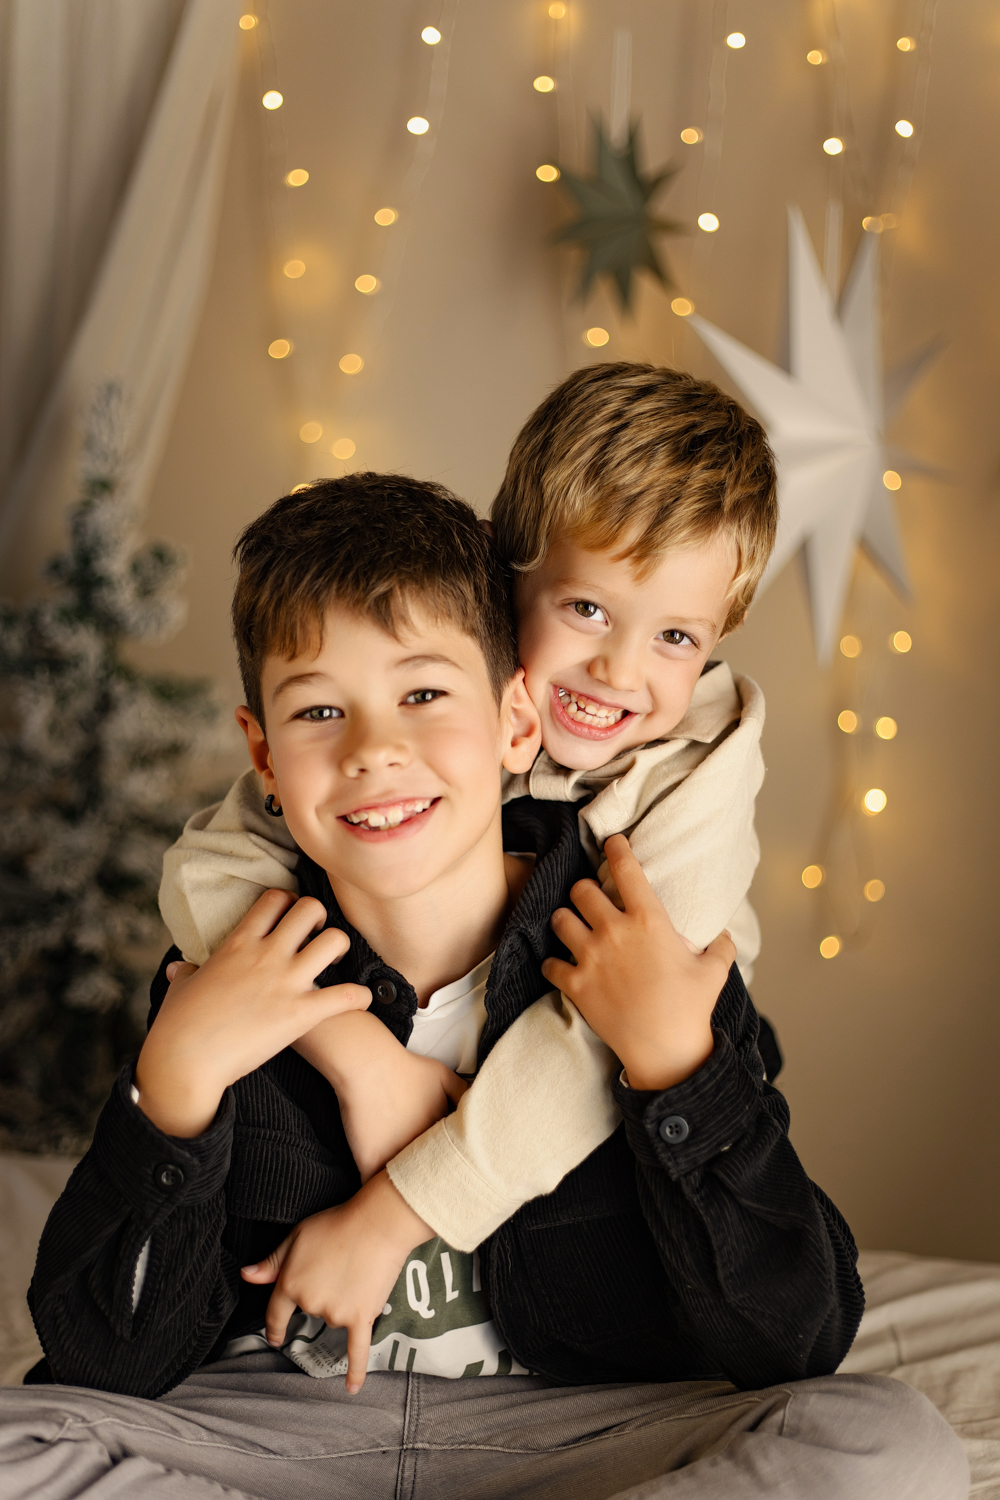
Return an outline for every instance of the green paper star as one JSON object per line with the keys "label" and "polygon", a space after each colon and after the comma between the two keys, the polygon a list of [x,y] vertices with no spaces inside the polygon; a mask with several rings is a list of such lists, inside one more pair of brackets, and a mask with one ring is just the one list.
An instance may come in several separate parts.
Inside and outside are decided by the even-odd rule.
{"label": "green paper star", "polygon": [[556,234],[555,242],[575,242],[586,250],[587,256],[581,279],[580,296],[584,299],[597,275],[610,275],[617,285],[624,311],[630,308],[633,272],[642,267],[651,272],[665,287],[673,284],[658,259],[651,238],[655,234],[684,232],[680,222],[654,217],[649,210],[650,201],[660,188],[672,179],[680,168],[669,167],[650,177],[640,173],[636,159],[638,122],[631,127],[628,143],[624,150],[615,150],[606,135],[599,117],[594,120],[596,168],[594,176],[585,180],[561,168],[562,183],[575,198],[581,217]]}

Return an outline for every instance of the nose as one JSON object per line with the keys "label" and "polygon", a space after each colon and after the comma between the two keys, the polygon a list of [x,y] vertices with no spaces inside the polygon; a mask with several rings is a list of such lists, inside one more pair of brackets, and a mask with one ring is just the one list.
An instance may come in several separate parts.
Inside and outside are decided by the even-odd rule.
{"label": "nose", "polygon": [[411,749],[397,726],[373,717],[358,717],[354,721],[346,744],[341,748],[340,771],[346,777],[356,779],[369,772],[404,767],[410,763]]}
{"label": "nose", "polygon": [[642,689],[644,682],[640,652],[636,643],[625,640],[617,642],[607,640],[602,643],[603,649],[590,660],[588,668],[589,675],[598,683],[613,691],[622,692],[636,692]]}

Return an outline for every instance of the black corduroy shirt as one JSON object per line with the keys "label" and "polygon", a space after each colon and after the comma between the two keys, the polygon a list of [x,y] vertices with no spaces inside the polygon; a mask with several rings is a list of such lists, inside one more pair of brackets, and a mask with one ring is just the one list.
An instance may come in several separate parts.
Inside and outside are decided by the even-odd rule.
{"label": "black corduroy shirt", "polygon": [[[850,1347],[864,1305],[852,1237],[838,1211],[805,1174],[788,1140],[786,1101],[762,1079],[755,1012],[735,966],[713,1012],[714,1053],[697,1073],[672,1089],[647,1094],[614,1085],[624,1124],[550,1193],[525,1205],[480,1247],[483,1283],[505,1344],[525,1367],[563,1383],[724,1378],[746,1388],[831,1372]],[[70,1179],[43,1232],[29,1300],[53,1380],[145,1396],[165,1393],[238,1333],[260,1327],[270,1289],[242,1283],[238,1269],[267,1255],[300,1219],[352,1196],[360,1184],[331,1087],[297,1052],[286,1050],[227,1090],[211,1128],[193,1141],[163,1136],[130,1100],[131,1069],[124,1070],[100,1119],[93,1146]],[[479,1062],[524,1009],[549,990],[539,965],[559,948],[548,921],[576,880],[593,874],[578,840],[574,807],[523,798],[504,807],[504,847],[536,853],[536,866],[498,945],[488,984]],[[303,858],[299,870],[301,890],[326,902],[329,923],[347,930],[352,948],[319,982],[359,982],[373,989],[372,1010],[405,1045],[417,1003],[413,990],[341,916],[324,873]],[[141,1298],[132,1312],[136,1261],[147,1239],[151,1247]],[[166,991],[165,968],[177,949],[168,953],[152,988],[151,1021]],[[525,1090],[546,1086],[540,1077],[524,1079]]]}

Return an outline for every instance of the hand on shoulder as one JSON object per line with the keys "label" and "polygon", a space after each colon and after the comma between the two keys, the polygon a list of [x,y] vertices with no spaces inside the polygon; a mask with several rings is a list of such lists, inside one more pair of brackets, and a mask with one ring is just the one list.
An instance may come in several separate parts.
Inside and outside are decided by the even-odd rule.
{"label": "hand on shoulder", "polygon": [[678,934],[622,834],[606,841],[604,852],[625,908],[620,911],[593,880],[577,881],[570,894],[580,916],[564,907],[552,914],[552,929],[571,952],[575,963],[549,958],[542,966],[546,978],[563,991],[623,1063],[629,1085],[635,1090],[662,1090],[676,1085],[701,1068],[715,1049],[710,1018],[736,955],[730,936],[724,932],[700,954]]}
{"label": "hand on shoulder", "polygon": [[211,1124],[226,1088],[270,1059],[329,1016],[369,1006],[371,995],[365,987],[348,984],[315,989],[314,979],[346,952],[350,941],[340,929],[321,930],[327,916],[320,901],[274,890],[267,892],[202,967],[179,963],[169,969],[170,987],[138,1058],[135,1076],[143,1112],[164,1133],[183,1138],[198,1136]]}

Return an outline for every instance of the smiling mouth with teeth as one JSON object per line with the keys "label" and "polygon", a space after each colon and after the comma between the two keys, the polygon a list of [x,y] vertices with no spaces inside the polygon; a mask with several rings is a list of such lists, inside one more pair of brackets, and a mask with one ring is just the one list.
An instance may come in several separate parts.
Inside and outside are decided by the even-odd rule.
{"label": "smiling mouth with teeth", "polygon": [[407,800],[385,804],[375,807],[358,809],[344,815],[345,820],[353,826],[373,831],[397,827],[429,809],[437,799],[433,798]]}
{"label": "smiling mouth with teeth", "polygon": [[625,718],[630,717],[630,711],[623,708],[615,708],[576,692],[559,687],[556,691],[557,700],[566,717],[573,722],[589,729],[606,730],[619,726]]}

